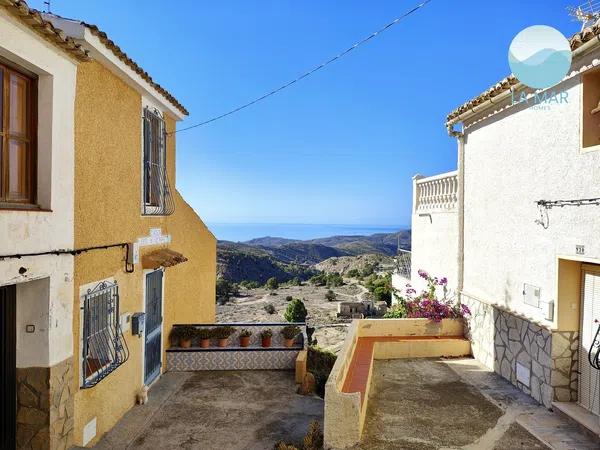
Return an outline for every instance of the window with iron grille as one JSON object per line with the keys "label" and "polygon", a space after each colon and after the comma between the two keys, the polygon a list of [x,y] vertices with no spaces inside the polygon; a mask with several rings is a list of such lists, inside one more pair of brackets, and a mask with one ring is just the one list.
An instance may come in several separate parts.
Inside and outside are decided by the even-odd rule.
{"label": "window with iron grille", "polygon": [[82,340],[82,357],[83,365],[82,370],[83,388],[91,388],[128,360],[129,352],[119,322],[119,295],[117,283],[101,282],[94,289],[89,289],[85,295],[82,310],[83,327]]}
{"label": "window with iron grille", "polygon": [[174,201],[171,194],[166,167],[166,131],[164,118],[158,110],[144,107],[143,127],[144,131],[143,141],[143,215],[171,215],[174,211]]}

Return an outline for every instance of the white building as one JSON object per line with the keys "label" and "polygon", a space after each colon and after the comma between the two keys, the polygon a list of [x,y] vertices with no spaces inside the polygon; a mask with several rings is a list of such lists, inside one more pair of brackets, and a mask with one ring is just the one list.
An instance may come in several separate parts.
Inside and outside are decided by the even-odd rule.
{"label": "white building", "polygon": [[[449,132],[458,142],[457,171],[428,178],[415,177],[412,222],[412,282],[417,288],[423,285],[416,271],[423,269],[435,276],[448,278],[450,286],[474,312],[469,322],[474,356],[547,407],[563,409],[570,414],[585,413],[597,425],[600,412],[600,372],[589,365],[588,356],[600,317],[600,205],[600,155],[600,114],[592,114],[600,100],[600,27],[594,26],[571,38],[573,60],[571,71],[563,81],[546,92],[538,92],[538,103],[531,91],[511,76],[451,113],[446,120]],[[528,95],[528,102],[518,102],[522,91]]]}
{"label": "white building", "polygon": [[[26,424],[20,428],[17,440],[25,438],[38,448],[59,448],[58,442],[47,442],[51,427],[69,432],[69,424],[64,424],[57,400],[70,390],[69,379],[64,377],[63,363],[72,358],[73,256],[69,254],[53,255],[43,253],[59,249],[72,249],[74,238],[73,216],[74,212],[74,112],[77,64],[88,57],[84,50],[24,6],[20,9],[0,9],[0,85],[5,103],[0,107],[2,151],[2,182],[0,186],[0,340],[3,344],[0,366],[3,399],[12,398],[1,405],[0,446],[11,449],[16,421]],[[21,417],[15,417],[15,388],[29,405],[21,409]],[[41,398],[31,392],[37,388],[41,393]],[[43,254],[22,258],[14,255]]]}

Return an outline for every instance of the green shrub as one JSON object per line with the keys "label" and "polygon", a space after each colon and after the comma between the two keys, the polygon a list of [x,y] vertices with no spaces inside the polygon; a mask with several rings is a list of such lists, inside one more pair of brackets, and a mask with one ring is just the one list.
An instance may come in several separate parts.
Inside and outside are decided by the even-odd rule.
{"label": "green shrub", "polygon": [[289,326],[284,327],[280,332],[286,340],[287,339],[295,339],[297,335],[301,332],[300,328],[297,326],[291,325],[287,325]]}
{"label": "green shrub", "polygon": [[261,338],[269,337],[273,337],[272,336],[273,333],[271,329],[266,329],[262,331],[261,332],[260,334]]}
{"label": "green shrub", "polygon": [[241,282],[240,281],[239,285],[244,288],[251,290],[251,289],[255,289],[259,287],[259,283],[253,280],[245,280]]}
{"label": "green shrub", "polygon": [[253,334],[250,330],[246,329],[242,329],[239,334],[240,337],[249,337]]}
{"label": "green shrub", "polygon": [[319,274],[310,278],[309,281],[312,284],[316,286],[325,286],[327,282],[327,279],[325,274]]}
{"label": "green shrub", "polygon": [[197,329],[195,333],[198,339],[209,339],[213,337],[212,330],[208,328],[199,328],[201,329]]}
{"label": "green shrub", "polygon": [[361,275],[359,270],[355,268],[353,269],[352,269],[347,272],[346,271],[346,276],[350,278],[359,278]]}
{"label": "green shrub", "polygon": [[404,303],[399,303],[395,305],[394,305],[384,314],[383,318],[395,318],[393,319],[402,318],[406,318],[407,314],[406,307]]}
{"label": "green shrub", "polygon": [[221,327],[217,327],[213,328],[212,333],[214,338],[219,339],[226,339],[228,338],[235,333],[235,328],[230,326],[223,326]]}
{"label": "green shrub", "polygon": [[376,301],[385,301],[389,307],[391,306],[392,290],[393,290],[391,278],[391,274],[381,275],[372,274],[364,283],[365,287],[374,295]]}
{"label": "green shrub", "polygon": [[264,306],[264,310],[269,314],[274,314],[276,313],[276,309],[273,304],[268,304]]}
{"label": "green shrub", "polygon": [[343,286],[344,284],[343,278],[339,273],[335,272],[334,273],[328,274],[326,277],[326,283],[327,287],[336,287]]}
{"label": "green shrub", "polygon": [[304,322],[308,313],[304,304],[301,299],[293,299],[288,305],[284,315],[285,320],[289,322]]}
{"label": "green shrub", "polygon": [[216,301],[221,304],[225,304],[229,301],[231,297],[239,295],[239,289],[238,285],[228,280],[222,278],[218,278],[216,282]]}
{"label": "green shrub", "polygon": [[307,370],[314,375],[316,384],[316,392],[320,397],[324,398],[325,390],[325,385],[337,358],[335,354],[329,351],[321,349],[315,346],[308,347]]}
{"label": "green shrub", "polygon": [[273,290],[278,289],[279,285],[279,283],[276,277],[272,277],[268,279],[265,285],[267,289]]}
{"label": "green shrub", "polygon": [[298,277],[294,277],[289,281],[289,285],[294,286],[301,286],[302,284],[302,282],[300,278]]}
{"label": "green shrub", "polygon": [[337,296],[333,290],[328,290],[326,294],[325,295],[326,300],[330,301],[330,302],[335,300]]}

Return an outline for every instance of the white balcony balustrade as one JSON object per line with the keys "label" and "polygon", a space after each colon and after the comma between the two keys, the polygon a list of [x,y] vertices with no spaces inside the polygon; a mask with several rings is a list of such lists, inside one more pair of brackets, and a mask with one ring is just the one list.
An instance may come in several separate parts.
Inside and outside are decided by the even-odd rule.
{"label": "white balcony balustrade", "polygon": [[414,213],[448,212],[456,211],[458,200],[458,178],[457,171],[446,173],[426,178],[419,178],[418,176],[414,178]]}

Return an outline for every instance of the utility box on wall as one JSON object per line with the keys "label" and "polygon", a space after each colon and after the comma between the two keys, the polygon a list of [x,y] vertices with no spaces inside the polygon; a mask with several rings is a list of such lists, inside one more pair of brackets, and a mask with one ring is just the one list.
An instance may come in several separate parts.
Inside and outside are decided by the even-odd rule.
{"label": "utility box on wall", "polygon": [[132,334],[141,337],[144,331],[145,327],[145,318],[146,314],[142,312],[137,312],[139,313],[134,313],[132,316]]}

